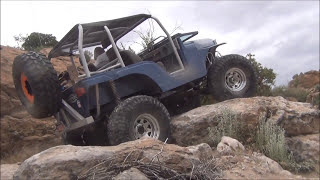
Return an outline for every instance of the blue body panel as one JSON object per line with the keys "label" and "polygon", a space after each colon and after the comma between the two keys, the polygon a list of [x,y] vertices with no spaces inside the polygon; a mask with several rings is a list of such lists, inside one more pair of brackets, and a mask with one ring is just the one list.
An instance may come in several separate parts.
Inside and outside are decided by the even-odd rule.
{"label": "blue body panel", "polygon": [[[91,109],[95,107],[96,104],[95,99],[95,85],[99,84],[99,104],[105,104],[111,101],[113,97],[108,88],[108,81],[112,80],[116,82],[120,78],[132,75],[145,76],[151,79],[161,90],[161,92],[166,92],[203,77],[207,75],[206,62],[206,58],[208,51],[211,47],[216,45],[215,41],[208,39],[192,41],[189,41],[182,43],[179,38],[178,41],[180,48],[178,51],[185,68],[185,70],[172,74],[167,72],[157,64],[151,61],[144,61],[121,68],[111,70],[93,75],[78,82],[75,86],[75,88],[80,87],[84,87],[89,94],[87,96],[79,98],[81,102],[84,106],[89,105],[89,107],[82,107],[85,109]],[[130,93],[134,93],[138,87],[128,87],[124,84],[116,84],[117,89],[121,97],[130,95]],[[89,113],[89,110],[86,112]]]}

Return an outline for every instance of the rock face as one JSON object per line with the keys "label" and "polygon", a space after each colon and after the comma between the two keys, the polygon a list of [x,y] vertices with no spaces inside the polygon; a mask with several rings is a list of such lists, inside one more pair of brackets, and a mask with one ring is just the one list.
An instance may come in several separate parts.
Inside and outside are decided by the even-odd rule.
{"label": "rock face", "polygon": [[171,122],[171,131],[174,141],[179,145],[185,146],[202,143],[207,143],[212,144],[212,140],[209,135],[208,127],[215,127],[219,123],[219,119],[226,110],[233,112],[237,115],[237,119],[245,124],[248,129],[245,133],[255,132],[257,126],[259,122],[259,118],[263,116],[276,123],[284,128],[288,136],[293,136],[306,134],[319,133],[320,111],[314,108],[308,103],[294,102],[288,101],[281,97],[254,97],[252,98],[244,98],[228,100],[217,104],[203,106],[192,110],[176,117]]}
{"label": "rock face", "polygon": [[[5,46],[1,46],[1,79],[0,84],[1,96],[0,94],[1,110],[0,122],[1,124],[1,163],[13,163],[25,160],[27,158],[50,147],[57,145],[62,144],[60,136],[60,133],[55,130],[56,121],[53,117],[42,119],[37,119],[33,118],[28,114],[18,98],[14,86],[12,76],[12,65],[15,57],[26,52],[21,50]],[[62,71],[65,66],[56,63],[55,67],[61,66],[57,69]],[[58,61],[57,59],[53,59],[53,61]]]}
{"label": "rock face", "polygon": [[137,179],[142,180],[148,180],[150,179],[146,177],[142,172],[135,168],[131,168],[128,170],[126,170],[121,173],[114,178],[114,180],[133,180]]}
{"label": "rock face", "polygon": [[56,120],[52,118],[39,119],[35,119],[31,117],[27,114],[28,113],[24,111],[10,116],[6,115],[0,120],[1,130],[1,163],[12,163],[19,162],[23,161],[33,155],[53,146],[62,144],[61,137],[60,133],[56,131]]}
{"label": "rock face", "polygon": [[9,180],[13,179],[13,175],[17,170],[19,168],[19,164],[1,164],[0,169],[0,179],[3,180]]}
{"label": "rock face", "polygon": [[290,137],[286,139],[290,150],[292,151],[297,162],[301,162],[305,161],[314,163],[315,164],[319,164],[320,162],[319,158],[320,158],[319,148],[320,146],[319,142],[320,140],[320,134],[310,134],[312,135],[308,135],[300,136]]}
{"label": "rock face", "polygon": [[308,89],[312,88],[318,84],[319,84],[320,80],[319,81],[320,76],[319,71],[312,70],[304,73],[300,73],[299,75],[296,75],[292,78],[294,79],[289,82],[289,87],[301,88]]}
{"label": "rock face", "polygon": [[88,169],[105,160],[106,161],[111,158],[113,159],[112,163],[122,162],[122,163],[137,159],[137,158],[146,162],[160,161],[168,167],[181,172],[190,172],[193,163],[212,159],[212,155],[210,146],[206,144],[201,144],[197,146],[187,147],[180,147],[176,145],[166,144],[157,140],[152,139],[148,139],[138,140],[125,143],[115,146],[103,147],[95,146],[79,147],[68,145],[54,147],[44,151],[31,157],[22,163],[20,167],[14,176],[14,179],[44,179],[48,177],[51,179],[72,179],[86,172]]}
{"label": "rock face", "polygon": [[285,179],[302,179],[302,176],[297,176],[285,170],[275,161],[267,157],[262,154],[253,152],[255,153],[245,153],[233,155],[214,154],[216,161],[216,165],[221,169],[222,173],[222,179]]}
{"label": "rock face", "polygon": [[217,147],[217,152],[215,152],[214,156],[216,160],[216,164],[222,171],[222,178],[225,179],[276,179],[283,178],[284,175],[287,178],[291,178],[295,179],[296,178],[300,179],[301,177],[294,175],[288,171],[284,170],[277,162],[269,158],[262,154],[254,152],[246,152],[244,146],[237,140],[223,135],[220,142]]}

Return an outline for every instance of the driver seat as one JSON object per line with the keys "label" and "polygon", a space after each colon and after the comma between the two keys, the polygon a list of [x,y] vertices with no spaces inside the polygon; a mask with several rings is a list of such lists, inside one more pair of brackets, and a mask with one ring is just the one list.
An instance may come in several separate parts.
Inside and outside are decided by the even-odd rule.
{"label": "driver seat", "polygon": [[[131,51],[127,50],[119,50],[119,52],[122,58],[124,63],[126,66],[137,63],[142,61],[142,59],[137,55]],[[112,60],[116,59],[117,57],[113,49],[114,48],[110,48],[106,53],[109,59]]]}

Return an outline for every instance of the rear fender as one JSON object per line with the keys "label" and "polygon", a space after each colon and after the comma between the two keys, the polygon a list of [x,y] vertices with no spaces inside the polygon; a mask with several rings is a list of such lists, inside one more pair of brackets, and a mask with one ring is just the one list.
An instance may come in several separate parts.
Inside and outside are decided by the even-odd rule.
{"label": "rear fender", "polygon": [[129,74],[131,75],[124,76],[116,80],[115,79],[115,84],[118,91],[119,95],[121,98],[133,95],[134,94],[152,95],[153,96],[158,95],[162,93],[161,89],[156,82],[155,82],[149,77],[143,74]]}
{"label": "rear fender", "polygon": [[[141,74],[131,74],[119,78],[114,80],[113,81],[115,85],[116,89],[117,96],[122,99],[123,98],[139,94],[157,96],[155,95],[160,95],[162,91],[160,87],[149,77],[145,75]],[[99,104],[102,105],[107,104],[113,101],[115,97],[110,86],[110,82],[99,83]],[[89,91],[88,95],[89,109],[93,109],[96,108],[96,103],[95,92],[96,94],[95,86],[91,86],[90,88],[89,86]]]}

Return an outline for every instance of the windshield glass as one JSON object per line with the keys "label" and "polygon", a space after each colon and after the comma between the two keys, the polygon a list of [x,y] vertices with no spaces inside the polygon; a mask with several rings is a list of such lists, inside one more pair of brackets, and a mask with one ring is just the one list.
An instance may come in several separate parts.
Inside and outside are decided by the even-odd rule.
{"label": "windshield glass", "polygon": [[180,38],[182,42],[183,42],[187,40],[193,36],[193,34],[187,34],[189,35],[185,35],[181,37]]}

